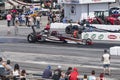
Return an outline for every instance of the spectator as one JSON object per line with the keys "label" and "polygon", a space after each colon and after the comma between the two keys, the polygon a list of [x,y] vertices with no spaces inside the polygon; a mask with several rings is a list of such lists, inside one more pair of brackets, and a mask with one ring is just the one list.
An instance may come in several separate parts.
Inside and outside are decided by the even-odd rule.
{"label": "spectator", "polygon": [[12,15],[9,13],[11,12],[9,12],[6,17],[7,21],[8,30],[7,34],[10,34],[10,24],[12,19]]}
{"label": "spectator", "polygon": [[77,68],[74,68],[72,72],[70,73],[69,80],[78,80],[78,76],[79,74]]}
{"label": "spectator", "polygon": [[77,24],[81,25],[80,20],[79,21],[78,19]]}
{"label": "spectator", "polygon": [[51,66],[47,66],[47,67],[44,71],[42,77],[44,78],[48,78],[46,79],[52,78],[52,75]]}
{"label": "spectator", "polygon": [[83,78],[83,80],[88,80],[88,78],[86,74],[85,74]]}
{"label": "spectator", "polygon": [[53,80],[61,80],[59,79],[63,76],[62,73],[61,66],[58,66],[58,69],[54,70],[54,73],[52,77]]}
{"label": "spectator", "polygon": [[22,25],[25,24],[26,19],[25,14],[22,13],[21,15],[22,21]]}
{"label": "spectator", "polygon": [[111,57],[109,53],[108,54],[107,50],[104,50],[104,54],[102,56],[103,66],[104,70],[104,74],[106,74],[110,75],[110,61]]}
{"label": "spectator", "polygon": [[20,77],[20,68],[18,64],[16,64],[14,65],[13,76],[13,80],[17,80],[18,77]]}
{"label": "spectator", "polygon": [[96,71],[92,70],[91,74],[88,78],[88,80],[96,80],[95,72]]}
{"label": "spectator", "polygon": [[53,11],[52,17],[52,21],[53,23],[56,22],[56,16],[54,12]]}
{"label": "spectator", "polygon": [[21,72],[20,79],[22,80],[26,80],[26,71],[23,69]]}
{"label": "spectator", "polygon": [[18,15],[20,26],[22,25],[22,14],[21,13]]}
{"label": "spectator", "polygon": [[78,30],[76,28],[73,32],[73,37],[75,38],[79,38],[78,34]]}
{"label": "spectator", "polygon": [[45,30],[48,30],[49,32],[50,28],[50,23],[48,22],[45,28]]}
{"label": "spectator", "polygon": [[72,71],[72,67],[68,67],[67,72],[65,74],[65,80],[69,80],[69,76]]}
{"label": "spectator", "polygon": [[4,75],[5,77],[5,67],[4,69],[5,63],[3,63],[3,60],[1,56],[0,58],[0,78],[3,80],[5,79]]}
{"label": "spectator", "polygon": [[7,60],[7,63],[5,67],[6,71],[7,76],[8,75],[11,75],[13,70],[11,65],[11,61],[9,60]]}
{"label": "spectator", "polygon": [[26,26],[30,25],[29,24],[28,16],[30,15],[26,14],[25,19],[26,17]]}
{"label": "spectator", "polygon": [[18,16],[16,16],[15,23],[14,31],[15,33],[15,37],[18,33],[18,27],[19,25]]}
{"label": "spectator", "polygon": [[36,23],[37,23],[36,27],[39,28],[40,28],[40,16],[38,14],[36,17]]}
{"label": "spectator", "polygon": [[49,12],[48,15],[48,20],[51,24],[52,22],[52,12]]}
{"label": "spectator", "polygon": [[35,26],[36,22],[36,12],[34,16],[32,16],[33,20],[33,23]]}
{"label": "spectator", "polygon": [[12,24],[14,27],[15,23],[15,17],[16,13],[12,13],[11,17],[12,15]]}
{"label": "spectator", "polygon": [[32,16],[29,16],[29,24],[30,28],[32,26],[34,26],[34,20]]}
{"label": "spectator", "polygon": [[63,23],[67,23],[67,17],[64,17],[62,21]]}
{"label": "spectator", "polygon": [[7,76],[6,76],[5,80],[10,80],[12,73],[13,70],[11,65],[11,61],[9,60],[7,60],[7,63],[5,67],[6,71],[5,69],[5,75],[9,75]]}
{"label": "spectator", "polygon": [[97,80],[106,80],[105,76],[104,78],[104,73],[100,73],[99,78],[98,76]]}

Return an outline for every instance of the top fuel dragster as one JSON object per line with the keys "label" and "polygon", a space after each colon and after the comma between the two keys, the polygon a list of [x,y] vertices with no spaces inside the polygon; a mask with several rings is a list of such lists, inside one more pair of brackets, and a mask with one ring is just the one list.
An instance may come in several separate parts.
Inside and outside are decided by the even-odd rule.
{"label": "top fuel dragster", "polygon": [[75,38],[70,34],[65,33],[68,35],[65,35],[61,33],[57,32],[59,31],[53,30],[49,30],[49,31],[44,29],[44,30],[39,31],[41,32],[36,32],[35,28],[32,26],[32,28],[33,32],[29,34],[28,33],[27,39],[29,43],[33,43],[39,41],[52,41],[57,42],[70,43],[82,44],[87,45],[92,45],[93,44],[91,39],[85,39]]}

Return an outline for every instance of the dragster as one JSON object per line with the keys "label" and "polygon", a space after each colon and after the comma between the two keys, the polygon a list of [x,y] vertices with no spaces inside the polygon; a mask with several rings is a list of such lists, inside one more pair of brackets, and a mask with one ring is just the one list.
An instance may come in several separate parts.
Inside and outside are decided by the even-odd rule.
{"label": "dragster", "polygon": [[[29,34],[28,33],[27,40],[29,43],[42,42],[48,41],[55,42],[70,43],[80,44],[87,45],[92,45],[93,44],[92,40],[88,38],[89,39],[85,39],[75,38],[70,34],[65,33],[61,33],[59,30],[51,29],[49,31],[44,29],[38,32],[37,33],[34,27],[34,26],[30,27],[32,28],[33,32]],[[66,28],[67,29],[69,26]]]}

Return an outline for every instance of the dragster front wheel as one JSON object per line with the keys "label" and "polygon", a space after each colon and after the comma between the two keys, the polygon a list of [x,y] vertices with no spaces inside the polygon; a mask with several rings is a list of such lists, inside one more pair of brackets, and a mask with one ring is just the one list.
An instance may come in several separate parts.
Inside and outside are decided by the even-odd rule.
{"label": "dragster front wheel", "polygon": [[84,39],[82,40],[83,44],[88,45],[92,45],[93,44],[92,40],[88,38],[89,39]]}
{"label": "dragster front wheel", "polygon": [[93,43],[91,39],[89,38],[86,40],[87,44],[88,45],[92,45]]}

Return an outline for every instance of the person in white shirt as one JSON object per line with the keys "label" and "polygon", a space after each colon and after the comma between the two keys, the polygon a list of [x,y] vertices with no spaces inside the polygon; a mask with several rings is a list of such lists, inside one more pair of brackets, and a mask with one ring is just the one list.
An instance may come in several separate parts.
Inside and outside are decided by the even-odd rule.
{"label": "person in white shirt", "polygon": [[104,70],[104,74],[106,74],[110,75],[110,59],[111,59],[110,55],[107,50],[104,50],[104,54],[102,56],[103,66]]}
{"label": "person in white shirt", "polygon": [[92,69],[91,74],[88,78],[88,80],[96,80],[97,79],[95,75],[95,71],[93,70]]}
{"label": "person in white shirt", "polygon": [[26,19],[24,14],[21,15],[22,20],[22,24],[25,24]]}
{"label": "person in white shirt", "polygon": [[15,64],[14,67],[13,74],[12,72],[13,76],[13,80],[17,80],[18,77],[20,77],[20,69],[19,64]]}
{"label": "person in white shirt", "polygon": [[29,23],[29,27],[34,26],[34,22],[32,21],[34,21],[32,16],[28,16]]}

